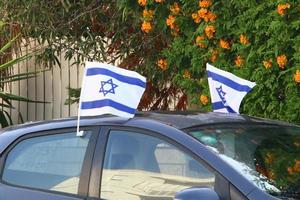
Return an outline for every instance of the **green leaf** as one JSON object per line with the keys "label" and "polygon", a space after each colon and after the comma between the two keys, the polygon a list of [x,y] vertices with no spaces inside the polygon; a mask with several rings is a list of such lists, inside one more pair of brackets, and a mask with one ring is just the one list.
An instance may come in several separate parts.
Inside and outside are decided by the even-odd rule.
{"label": "green leaf", "polygon": [[10,79],[6,78],[3,78],[7,80],[4,80],[0,81],[0,84],[8,83],[22,80],[27,79],[33,78],[37,76],[35,75],[32,75],[28,76],[24,76]]}
{"label": "green leaf", "polygon": [[13,123],[12,119],[10,115],[7,111],[3,110],[3,112],[6,116],[6,119],[8,119],[7,122],[9,122],[9,125],[13,125]]}
{"label": "green leaf", "polygon": [[9,124],[4,114],[3,110],[1,111],[0,112],[0,123],[2,128],[9,126]]}
{"label": "green leaf", "polygon": [[0,91],[0,97],[7,100],[14,100],[27,102],[38,103],[49,103],[51,102],[39,101],[31,100],[27,98],[20,96],[8,93],[7,93]]}
{"label": "green leaf", "polygon": [[0,53],[4,54],[4,52],[12,46],[12,45],[20,35],[19,33],[17,36],[16,36],[8,42],[0,49]]}
{"label": "green leaf", "polygon": [[18,58],[11,60],[1,65],[0,66],[0,71],[1,71],[13,66],[14,64],[18,64],[17,63],[27,59],[31,57],[30,55],[25,55],[23,56],[22,56]]}

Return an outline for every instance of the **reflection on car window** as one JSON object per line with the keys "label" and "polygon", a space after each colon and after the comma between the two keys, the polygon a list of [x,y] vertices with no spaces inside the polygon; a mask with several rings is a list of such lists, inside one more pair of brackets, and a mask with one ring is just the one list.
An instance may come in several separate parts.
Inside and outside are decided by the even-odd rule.
{"label": "reflection on car window", "polygon": [[188,132],[201,142],[217,152],[221,157],[244,175],[259,187],[273,195],[293,197],[297,196],[296,199],[300,198],[299,191],[300,193],[300,128],[296,127],[291,127],[264,125],[251,125],[247,126],[238,126],[235,128],[209,128],[205,129],[201,128],[195,128]]}
{"label": "reflection on car window", "polygon": [[115,200],[124,199],[129,200],[148,199],[148,198],[160,200],[161,199],[173,199],[175,193],[183,189],[195,186],[206,186],[213,187],[215,175],[200,163],[176,147],[160,139],[147,135],[123,131],[112,131],[110,134],[106,152],[101,184],[101,198],[111,200]]}
{"label": "reflection on car window", "polygon": [[77,194],[79,179],[84,158],[91,133],[86,131],[85,137],[77,137],[75,132],[71,133],[67,133],[43,136],[26,139],[17,144],[9,153],[6,161],[3,173],[2,180],[10,184],[27,187],[41,189],[57,191],[75,194]]}

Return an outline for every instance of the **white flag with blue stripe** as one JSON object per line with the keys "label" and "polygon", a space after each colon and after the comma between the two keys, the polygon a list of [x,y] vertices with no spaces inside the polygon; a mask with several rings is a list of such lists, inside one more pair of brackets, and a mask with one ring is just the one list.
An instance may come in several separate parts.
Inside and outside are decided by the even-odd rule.
{"label": "white flag with blue stripe", "polygon": [[107,114],[111,114],[123,117],[130,118],[134,117],[137,107],[144,92],[146,87],[146,78],[135,72],[131,71],[107,64],[94,62],[87,62],[85,68],[82,87],[81,91],[79,115],[82,116],[89,116]]}
{"label": "white flag with blue stripe", "polygon": [[245,95],[252,90],[256,83],[240,78],[231,73],[218,69],[207,63],[207,68],[206,68],[208,76],[208,80],[210,91],[213,110],[214,112],[233,113],[239,113],[239,108],[242,101]]}

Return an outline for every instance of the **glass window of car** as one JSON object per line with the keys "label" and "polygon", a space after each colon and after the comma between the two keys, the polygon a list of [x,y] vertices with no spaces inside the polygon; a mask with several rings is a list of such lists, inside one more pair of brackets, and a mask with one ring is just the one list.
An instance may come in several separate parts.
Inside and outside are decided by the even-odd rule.
{"label": "glass window of car", "polygon": [[105,158],[101,184],[101,198],[110,200],[125,199],[129,200],[144,199],[150,198],[154,200],[173,198],[177,191],[195,186],[203,186],[214,187],[215,174],[206,168],[203,164],[175,146],[163,140],[152,136],[126,131],[111,131],[109,137]]}
{"label": "glass window of car", "polygon": [[74,194],[78,193],[79,180],[85,155],[91,134],[91,132],[87,131],[84,137],[77,137],[75,132],[41,136],[25,139],[20,142],[9,152],[6,160],[2,177],[2,180],[9,184],[28,187],[32,188],[50,190]]}
{"label": "glass window of car", "polygon": [[219,154],[221,158],[226,161],[235,168],[243,175],[263,190],[273,195],[280,197],[282,196],[291,198],[300,199],[300,128],[295,126],[263,125],[235,125],[231,124],[230,127],[217,127],[205,128],[201,127],[192,129],[187,131],[188,132],[201,142],[209,147]]}

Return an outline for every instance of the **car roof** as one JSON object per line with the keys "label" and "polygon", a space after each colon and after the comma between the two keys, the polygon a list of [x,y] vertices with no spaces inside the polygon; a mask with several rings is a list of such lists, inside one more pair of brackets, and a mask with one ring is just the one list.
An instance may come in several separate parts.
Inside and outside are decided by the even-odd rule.
{"label": "car roof", "polygon": [[[174,127],[182,130],[193,127],[206,125],[239,123],[246,124],[265,124],[280,125],[291,126],[291,124],[278,121],[274,121],[252,117],[244,115],[233,114],[215,113],[211,112],[207,113],[201,113],[194,111],[176,111],[162,112],[156,111],[158,112],[137,112],[134,118],[130,119],[127,119],[110,115],[95,116],[89,117],[82,117],[80,121],[80,126],[82,127],[86,126],[109,125],[131,126],[148,129],[154,131],[153,126],[166,125]],[[16,139],[29,133],[44,131],[55,129],[76,127],[77,123],[77,117],[70,117],[72,118],[57,119],[46,121],[30,122],[19,125],[11,126],[0,131],[0,154],[10,143]]]}
{"label": "car roof", "polygon": [[155,120],[159,121],[168,125],[173,126],[179,129],[184,129],[193,127],[209,125],[234,123],[251,124],[270,124],[274,125],[295,126],[286,122],[280,121],[272,120],[245,115],[226,113],[210,112],[202,113],[198,111],[157,111],[155,112],[145,112],[137,113],[136,117],[146,117]]}
{"label": "car roof", "polygon": [[[149,112],[137,112],[134,118],[130,119],[123,118],[111,115],[103,115],[97,116],[81,117],[80,124],[81,126],[104,125],[102,124],[113,125],[130,125],[132,121],[138,120],[149,119],[154,120],[167,125],[172,126],[178,129],[184,129],[199,126],[216,124],[237,123],[244,123],[248,124],[259,123],[276,125],[295,126],[286,122],[266,119],[244,115],[228,113],[223,113],[211,112],[203,113],[196,111],[151,111]],[[56,119],[32,122],[27,122],[23,124],[16,125],[5,128],[0,131],[0,134],[4,132],[15,130],[15,129],[28,128],[36,126],[51,126],[53,129],[56,128],[70,127],[76,125],[78,117],[73,117]]]}

